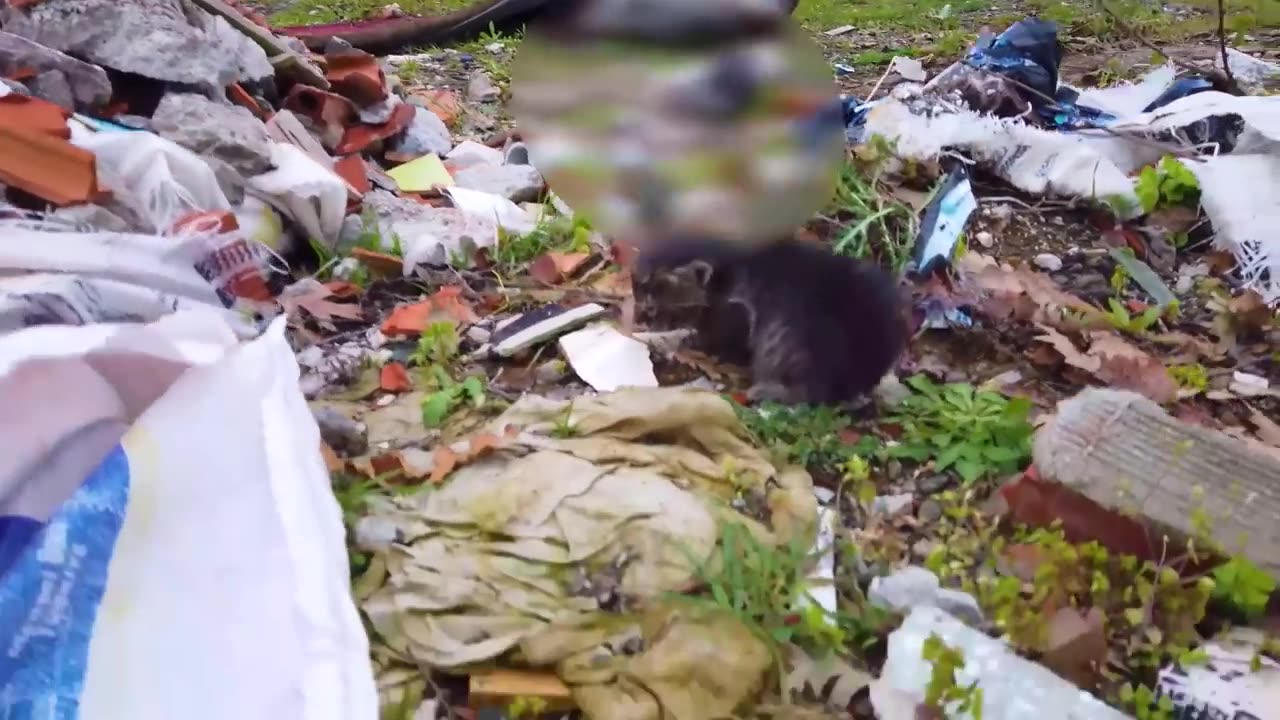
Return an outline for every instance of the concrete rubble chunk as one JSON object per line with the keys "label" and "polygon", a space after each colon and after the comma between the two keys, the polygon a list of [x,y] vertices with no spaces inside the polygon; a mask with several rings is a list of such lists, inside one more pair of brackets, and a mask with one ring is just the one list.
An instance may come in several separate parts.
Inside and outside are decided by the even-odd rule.
{"label": "concrete rubble chunk", "polygon": [[237,48],[221,36],[194,25],[178,0],[44,0],[24,9],[8,9],[1,17],[6,31],[27,38],[48,48],[71,54],[102,66],[159,80],[220,91],[240,76],[240,56]]}
{"label": "concrete rubble chunk", "polygon": [[76,103],[83,107],[94,107],[105,105],[112,95],[112,86],[106,73],[102,68],[72,57],[62,52],[45,47],[24,37],[8,32],[0,31],[0,74],[8,74],[22,67],[28,67],[42,73],[56,71],[62,73],[69,84]]}
{"label": "concrete rubble chunk", "polygon": [[238,80],[256,83],[269,79],[274,79],[275,70],[265,50],[251,38],[232,26],[225,18],[201,13],[207,31],[219,38],[235,50],[239,73]]}
{"label": "concrete rubble chunk", "polygon": [[1040,475],[1119,513],[1135,511],[1163,531],[1194,537],[1193,519],[1204,512],[1212,519],[1213,534],[1219,543],[1243,555],[1273,575],[1280,578],[1280,459],[1216,431],[1178,421],[1149,399],[1132,392],[1091,388],[1060,404],[1056,416],[1035,435],[1033,458]]}
{"label": "concrete rubble chunk", "polygon": [[65,74],[58,70],[46,70],[25,83],[33,95],[53,103],[70,112],[74,112],[76,104],[73,91]]}
{"label": "concrete rubble chunk", "polygon": [[537,200],[545,188],[543,177],[537,169],[527,165],[499,165],[477,164],[466,167],[455,174],[456,185],[464,188],[486,192],[504,197],[516,203]]}
{"label": "concrete rubble chunk", "polygon": [[872,605],[904,614],[919,606],[932,606],[940,608],[972,625],[980,625],[983,621],[983,614],[976,600],[970,595],[961,591],[941,588],[939,578],[927,568],[916,566],[907,566],[890,575],[873,579],[868,592],[868,600]]}
{"label": "concrete rubble chunk", "polygon": [[483,71],[476,71],[471,74],[468,81],[467,94],[468,99],[474,102],[487,102],[495,100],[500,96],[500,91]]}
{"label": "concrete rubble chunk", "polygon": [[407,268],[422,263],[439,265],[449,263],[454,257],[471,255],[477,248],[492,246],[496,241],[497,229],[493,222],[469,216],[456,208],[435,208],[402,198],[380,190],[375,190],[363,196],[364,207],[373,213],[384,250],[389,252],[395,242],[399,241]]}
{"label": "concrete rubble chunk", "polygon": [[246,109],[234,105],[217,103],[202,96],[188,93],[170,93],[160,102],[153,117],[153,128],[162,136],[198,154],[207,154],[226,162],[246,177],[261,174],[271,167],[271,144],[265,125]]}
{"label": "concrete rubble chunk", "polygon": [[939,608],[918,606],[910,612],[902,626],[889,635],[887,658],[879,678],[871,686],[871,701],[880,720],[913,720],[920,717],[914,710],[924,700],[930,677],[930,664],[922,659],[922,646],[931,635],[937,635],[950,647],[961,652],[965,664],[955,672],[957,685],[966,686],[976,683],[982,690],[982,717],[991,720],[1131,720],[1131,716],[1113,708],[1037,663],[1020,657],[1006,644],[964,624]]}
{"label": "concrete rubble chunk", "polygon": [[429,110],[415,106],[415,114],[411,123],[402,136],[394,142],[392,149],[399,153],[419,156],[429,154],[444,156],[452,150],[453,144],[449,129],[441,119]]}

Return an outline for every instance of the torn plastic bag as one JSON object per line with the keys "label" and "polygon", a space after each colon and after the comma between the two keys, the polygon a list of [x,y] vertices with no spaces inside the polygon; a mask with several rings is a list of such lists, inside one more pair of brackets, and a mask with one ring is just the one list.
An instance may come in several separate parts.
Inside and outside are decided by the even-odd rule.
{"label": "torn plastic bag", "polygon": [[[1061,195],[1077,197],[1099,197],[1116,196],[1127,198],[1134,208],[1139,206],[1128,171],[1159,160],[1161,152],[1146,145],[1135,146],[1126,138],[1111,136],[1086,136],[1040,129],[1015,120],[992,117],[965,109],[946,108],[927,97],[901,97],[897,88],[891,97],[879,103],[867,113],[866,132],[868,136],[881,135],[894,144],[899,157],[926,160],[937,158],[947,150],[960,150],[996,174],[1023,190],[1038,195]],[[1120,168],[1111,159],[1116,156],[1130,158],[1135,167]]]}
{"label": "torn plastic bag", "polygon": [[291,144],[273,143],[271,149],[271,160],[276,169],[249,179],[249,188],[287,217],[292,218],[310,238],[320,241],[331,250],[337,247],[348,198],[346,183],[331,169],[323,166],[301,149]]}
{"label": "torn plastic bag", "polygon": [[198,156],[173,142],[149,132],[93,132],[82,130],[73,125],[72,143],[95,154],[97,161],[99,183],[110,190],[117,201],[124,205],[156,232],[164,232],[180,218],[193,212],[231,210],[231,205],[219,185],[214,171]]}
{"label": "torn plastic bag", "polygon": [[215,313],[181,312],[147,325],[44,326],[0,336],[0,420],[6,451],[0,459],[0,639],[7,651],[0,660],[0,716],[14,718],[118,719],[375,720],[377,711],[368,643],[350,596],[341,514],[319,451],[319,430],[298,388],[298,368],[279,319],[260,339],[242,346]]}
{"label": "torn plastic bag", "polygon": [[1257,290],[1272,305],[1280,301],[1280,242],[1274,232],[1278,205],[1268,201],[1280,191],[1280,97],[1238,97],[1210,90],[1185,96],[1153,111],[1119,119],[1103,131],[1055,132],[1032,127],[1018,121],[991,117],[943,104],[939,100],[896,90],[892,96],[869,110],[865,132],[893,141],[899,157],[930,161],[951,150],[963,151],[984,167],[1027,193],[1091,198],[1126,198],[1131,217],[1141,213],[1130,174],[1161,159],[1164,147],[1148,140],[1152,136],[1187,128],[1207,118],[1238,117],[1242,126],[1232,154],[1198,158],[1185,164],[1199,179],[1202,204],[1215,229],[1218,246],[1230,250],[1238,261],[1246,286]]}
{"label": "torn plastic bag", "polygon": [[5,324],[19,317],[23,326],[60,319],[77,324],[125,319],[140,320],[155,319],[149,312],[198,305],[221,309],[224,319],[244,338],[259,333],[247,306],[234,293],[248,275],[261,279],[260,260],[253,247],[240,235],[192,231],[169,237],[131,233],[73,231],[73,226],[56,220],[0,219],[0,232],[8,241],[0,244],[0,272],[59,274],[71,280],[67,283],[10,280],[0,285],[0,308],[4,308]]}
{"label": "torn plastic bag", "polygon": [[[49,273],[33,273],[0,278],[0,336],[25,327],[50,324],[83,325],[96,323],[149,322],[181,309],[195,309],[201,307],[200,303],[189,299],[114,280]],[[249,335],[252,328],[243,328],[240,334]]]}
{"label": "torn plastic bag", "polygon": [[864,102],[853,96],[841,96],[841,102],[845,127],[846,142],[850,144],[857,144],[864,141],[866,116],[877,101]]}
{"label": "torn plastic bag", "polygon": [[956,244],[972,212],[977,209],[977,201],[973,194],[967,167],[962,163],[956,163],[955,167],[946,176],[934,197],[925,210],[919,233],[916,239],[913,261],[915,273],[922,276],[931,274],[947,267],[954,253]]}
{"label": "torn plastic bag", "polygon": [[1064,51],[1058,41],[1056,23],[1035,18],[1027,18],[1016,22],[994,39],[982,38],[966,57],[965,63],[974,67],[1011,78],[1020,86],[1017,90],[1025,101],[1036,108],[1054,98],[1057,90],[1059,70]]}

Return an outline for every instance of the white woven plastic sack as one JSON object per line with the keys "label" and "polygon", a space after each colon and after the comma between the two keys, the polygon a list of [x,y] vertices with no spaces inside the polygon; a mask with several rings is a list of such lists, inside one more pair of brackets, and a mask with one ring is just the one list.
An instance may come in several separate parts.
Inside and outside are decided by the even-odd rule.
{"label": "white woven plastic sack", "polygon": [[319,451],[319,431],[298,388],[298,369],[280,320],[256,341],[241,345],[216,311],[202,309],[171,314],[151,324],[34,327],[0,336],[0,700],[0,718],[28,720],[374,720],[378,708],[366,639],[350,594],[342,522]]}

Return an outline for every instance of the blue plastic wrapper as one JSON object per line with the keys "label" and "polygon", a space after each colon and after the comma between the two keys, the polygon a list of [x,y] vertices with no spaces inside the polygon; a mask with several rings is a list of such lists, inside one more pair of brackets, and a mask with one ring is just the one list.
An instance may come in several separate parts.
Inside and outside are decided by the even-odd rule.
{"label": "blue plastic wrapper", "polygon": [[977,207],[966,166],[958,163],[948,174],[933,199],[925,209],[915,247],[913,260],[916,274],[923,276],[939,271],[949,266],[958,240],[971,214]]}
{"label": "blue plastic wrapper", "polygon": [[1057,37],[1057,27],[1055,23],[1034,18],[1026,18],[1015,23],[997,37],[982,37],[968,55],[967,64],[1005,76],[1030,89],[1017,88],[1024,99],[1034,107],[1040,107],[1056,96],[1058,74],[1063,52]]}

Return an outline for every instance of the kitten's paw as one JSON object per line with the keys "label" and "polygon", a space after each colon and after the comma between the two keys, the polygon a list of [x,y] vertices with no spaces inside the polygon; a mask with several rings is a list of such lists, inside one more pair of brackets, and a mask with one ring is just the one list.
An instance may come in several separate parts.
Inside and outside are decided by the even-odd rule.
{"label": "kitten's paw", "polygon": [[790,404],[794,399],[794,395],[790,389],[780,383],[772,382],[757,382],[747,392],[747,398],[751,403],[774,402],[785,404]]}

